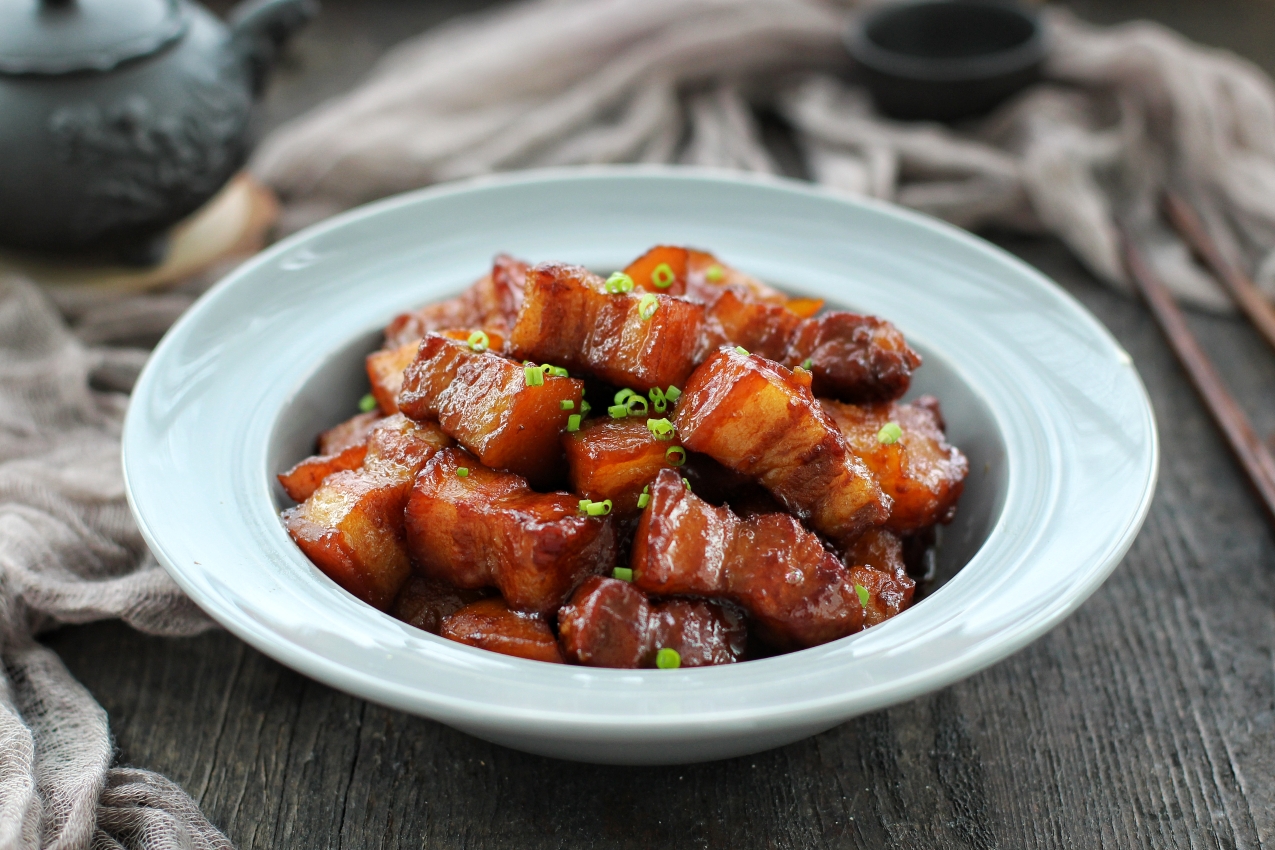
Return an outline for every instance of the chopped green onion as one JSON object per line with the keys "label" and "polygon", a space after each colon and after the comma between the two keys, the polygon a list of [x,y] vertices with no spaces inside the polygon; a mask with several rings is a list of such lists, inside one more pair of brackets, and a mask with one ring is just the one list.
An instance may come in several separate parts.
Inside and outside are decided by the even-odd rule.
{"label": "chopped green onion", "polygon": [[457,467],[456,472],[457,476],[461,478],[467,478],[469,474],[468,468],[464,467]]}
{"label": "chopped green onion", "polygon": [[575,404],[574,400],[569,399],[565,399],[560,401],[560,410],[575,410]]}
{"label": "chopped green onion", "polygon": [[681,658],[678,652],[674,649],[665,647],[658,650],[656,657],[656,667],[660,669],[676,669],[680,667]]}
{"label": "chopped green onion", "polygon": [[877,439],[880,444],[887,445],[893,445],[902,437],[903,432],[900,426],[895,422],[891,421],[886,423],[877,433]]}
{"label": "chopped green onion", "polygon": [[566,429],[569,432],[576,432],[580,429],[581,417],[579,414],[573,414],[568,417],[568,423]]}
{"label": "chopped green onion", "polygon": [[588,516],[593,517],[603,516],[609,514],[612,509],[612,500],[608,499],[601,502],[591,502],[585,507],[585,511]]}
{"label": "chopped green onion", "polygon": [[665,417],[660,419],[648,419],[646,424],[650,431],[657,440],[670,440],[673,438],[675,429],[671,422]]}
{"label": "chopped green onion", "polygon": [[675,403],[682,393],[680,389],[672,385],[665,391],[665,398],[671,403]]}
{"label": "chopped green onion", "polygon": [[622,404],[608,406],[608,412],[611,418],[616,419],[626,418],[629,412],[627,406]]}
{"label": "chopped green onion", "polygon": [[639,300],[638,310],[640,318],[644,320],[648,320],[652,318],[659,306],[658,296],[648,293]]}
{"label": "chopped green onion", "polygon": [[490,343],[489,335],[479,329],[470,334],[467,340],[468,345],[473,352],[482,352],[488,350]]}
{"label": "chopped green onion", "polygon": [[544,374],[540,367],[532,366],[527,366],[524,368],[525,386],[542,386],[544,382]]}
{"label": "chopped green onion", "polygon": [[591,410],[591,404],[586,400],[582,400],[580,409],[582,414],[588,414]]}
{"label": "chopped green onion", "polygon": [[673,446],[666,450],[665,456],[667,461],[672,465],[676,467],[681,466],[686,462],[686,451],[680,446]]}
{"label": "chopped green onion", "polygon": [[657,412],[665,412],[667,405],[667,400],[665,394],[657,387],[651,390],[649,395],[653,409]]}
{"label": "chopped green onion", "polygon": [[724,278],[725,272],[722,266],[718,264],[712,264],[706,271],[705,276],[708,281],[714,283],[720,282]]}
{"label": "chopped green onion", "polygon": [[640,510],[646,508],[650,501],[650,494],[645,492],[640,494],[637,502],[637,506]]}
{"label": "chopped green onion", "polygon": [[612,294],[625,293],[633,290],[634,286],[634,282],[631,277],[623,272],[617,271],[612,274],[607,280],[604,287],[607,292]]}
{"label": "chopped green onion", "polygon": [[744,356],[748,356],[749,354],[748,350],[740,346],[737,346],[733,349],[736,353]]}
{"label": "chopped green onion", "polygon": [[578,508],[580,512],[586,512],[588,507],[592,502],[588,499],[581,499],[578,504]]}
{"label": "chopped green onion", "polygon": [[806,358],[801,364],[801,368],[807,371],[810,371],[813,365],[813,360],[810,358]]}
{"label": "chopped green onion", "polygon": [[625,388],[620,390],[614,395],[614,404],[624,404],[627,400],[629,398],[636,394],[634,390]]}
{"label": "chopped green onion", "polygon": [[630,415],[639,416],[645,416],[649,409],[649,405],[647,399],[639,395],[635,394],[626,400],[625,405]]}
{"label": "chopped green onion", "polygon": [[542,368],[546,370],[549,376],[556,377],[569,377],[569,373],[568,370],[562,367],[548,365]]}
{"label": "chopped green onion", "polygon": [[870,595],[868,590],[863,586],[855,582],[854,587],[862,607],[866,608],[870,600]]}
{"label": "chopped green onion", "polygon": [[633,582],[633,572],[631,568],[621,567],[617,567],[613,569],[613,578],[628,582]]}
{"label": "chopped green onion", "polygon": [[684,477],[681,479],[685,488],[688,492],[692,492],[692,488],[690,483],[687,478]]}
{"label": "chopped green onion", "polygon": [[378,404],[374,396],[370,392],[360,399],[358,406],[359,410],[365,413],[370,412],[377,408]]}
{"label": "chopped green onion", "polygon": [[651,281],[657,288],[664,289],[669,288],[676,279],[676,275],[667,263],[661,263],[655,267],[651,274]]}

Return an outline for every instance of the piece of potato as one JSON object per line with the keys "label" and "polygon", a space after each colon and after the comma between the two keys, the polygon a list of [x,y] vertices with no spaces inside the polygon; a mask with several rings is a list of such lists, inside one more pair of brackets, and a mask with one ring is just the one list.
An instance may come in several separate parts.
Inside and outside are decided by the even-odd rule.
{"label": "piece of potato", "polygon": [[527,367],[490,352],[474,352],[466,343],[430,333],[422,342],[416,358],[406,371],[398,403],[404,413],[419,420],[437,419],[443,430],[476,455],[488,467],[513,471],[540,487],[550,486],[563,471],[560,437],[572,414],[580,410],[584,382],[566,377],[544,377],[541,385],[527,384]]}
{"label": "piece of potato", "polygon": [[457,588],[445,581],[415,575],[410,577],[395,597],[389,612],[397,619],[428,632],[438,635],[443,619],[472,603],[484,598],[489,594],[485,590],[463,589]]}
{"label": "piece of potato", "polygon": [[659,471],[672,465],[666,456],[667,449],[678,444],[673,440],[657,440],[646,424],[645,418],[587,420],[576,433],[564,433],[562,441],[566,454],[572,492],[594,501],[613,500],[613,514],[622,517],[635,516],[639,509],[637,503],[644,487],[648,485]]}
{"label": "piece of potato", "polygon": [[490,598],[471,603],[443,619],[439,633],[442,637],[471,646],[515,657],[552,663],[563,663],[563,659],[553,632],[543,618],[512,610],[500,598]]}
{"label": "piece of potato", "polygon": [[[903,534],[913,533],[937,522],[951,522],[969,469],[968,459],[956,448],[947,443],[938,401],[932,397],[923,397],[910,405],[892,402],[858,406],[823,399],[822,406],[841,431],[852,451],[863,460],[876,476],[884,492],[892,498],[893,504],[886,527]],[[879,437],[882,427],[891,422],[898,424],[902,435],[894,443],[882,443]]]}
{"label": "piece of potato", "polygon": [[579,508],[579,497],[561,493],[545,494],[533,492],[521,476],[489,469],[469,453],[457,448],[438,453],[418,474],[406,507],[407,545],[419,572],[464,588],[495,586],[513,609],[542,614],[556,610],[588,575],[612,570],[616,556],[616,537],[612,520],[606,516],[588,517]]}
{"label": "piece of potato", "polygon": [[527,275],[523,306],[509,338],[509,351],[516,357],[551,363],[588,374],[616,385],[645,392],[655,387],[680,386],[696,364],[705,314],[703,306],[665,295],[655,295],[654,310],[647,319],[641,316],[643,292],[606,293],[603,280],[582,267],[560,264],[543,264],[533,267]]}
{"label": "piece of potato", "polygon": [[370,434],[363,464],[358,470],[331,474],[303,503],[282,513],[285,526],[296,543],[317,567],[347,591],[381,610],[386,610],[411,573],[404,540],[403,515],[414,475],[436,451],[452,442],[434,423],[420,424],[397,414]]}
{"label": "piece of potato", "polygon": [[818,537],[787,514],[763,514],[741,519],[726,508],[716,508],[687,490],[675,472],[663,471],[651,487],[651,502],[643,513],[635,536],[631,561],[635,586],[656,595],[689,595],[729,600],[745,609],[763,640],[781,649],[820,645],[860,630],[866,613],[851,583],[845,563],[824,548]]}
{"label": "piece of potato", "polygon": [[745,651],[747,634],[743,618],[733,609],[704,600],[668,600],[652,603],[645,594],[626,581],[596,576],[586,580],[558,614],[560,644],[566,657],[571,662],[589,666],[621,668],[648,668],[656,666],[656,655],[661,648],[676,650],[680,658],[680,667],[693,667],[731,663],[739,660]]}
{"label": "piece of potato", "polygon": [[478,328],[505,336],[513,324],[521,307],[522,293],[527,267],[525,263],[503,254],[494,259],[492,272],[478,280],[463,293],[455,298],[433,303],[412,312],[400,314],[385,329],[385,349],[394,349],[421,338],[430,332],[461,328],[470,329]]}
{"label": "piece of potato", "polygon": [[865,464],[848,449],[840,430],[820,406],[803,380],[809,373],[792,372],[759,356],[722,348],[693,373],[678,403],[675,427],[684,447],[708,455],[727,467],[750,476],[772,493],[788,510],[837,542],[849,542],[866,528],[886,521],[891,505]]}

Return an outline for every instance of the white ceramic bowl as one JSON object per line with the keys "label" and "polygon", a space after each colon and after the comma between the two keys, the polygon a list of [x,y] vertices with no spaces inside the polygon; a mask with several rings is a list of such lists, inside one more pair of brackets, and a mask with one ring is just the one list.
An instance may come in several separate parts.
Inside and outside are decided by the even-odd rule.
{"label": "white ceramic bowl", "polygon": [[[1032,268],[967,233],[892,206],[837,196],[797,182],[663,168],[605,168],[522,173],[422,191],[360,208],[298,234],[247,263],[201,299],[162,340],[135,388],[122,443],[129,500],[151,550],[188,594],[229,630],[273,658],[334,687],[516,748],[571,759],[618,763],[677,763],[727,757],[785,744],[865,713],[947,685],[1003,658],[1055,626],[1099,586],[1129,547],[1149,508],[1159,454],[1151,407],[1129,357],[1080,305]],[[724,667],[662,671],[603,670],[523,661],[452,643],[405,625],[349,596],[312,566],[290,540],[276,516],[286,501],[272,476],[309,452],[315,433],[348,416],[367,387],[361,363],[390,317],[406,308],[453,294],[484,272],[495,251],[613,270],[660,241],[696,245],[769,282],[846,307],[883,315],[898,325],[926,358],[912,393],[933,392],[943,400],[952,440],[969,454],[972,470],[956,522],[946,530],[939,556],[944,585],[902,615],[864,633],[801,652]]]}

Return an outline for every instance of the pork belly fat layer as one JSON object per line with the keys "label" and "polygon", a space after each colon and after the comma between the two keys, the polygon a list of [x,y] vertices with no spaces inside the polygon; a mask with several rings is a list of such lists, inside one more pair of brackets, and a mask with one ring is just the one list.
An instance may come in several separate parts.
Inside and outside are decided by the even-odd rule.
{"label": "pork belly fat layer", "polygon": [[562,663],[563,659],[552,630],[541,617],[513,611],[500,598],[489,598],[470,604],[443,619],[439,632],[442,637],[482,649],[521,658],[552,663]]}
{"label": "pork belly fat layer", "polygon": [[848,543],[866,528],[886,521],[891,503],[862,461],[850,452],[840,431],[796,374],[759,356],[723,349],[715,353],[692,374],[678,403],[675,425],[682,444],[758,481],[788,509],[817,530],[842,543]]}
{"label": "pork belly fat layer", "polygon": [[428,305],[418,310],[397,316],[385,329],[385,348],[393,349],[420,339],[428,332],[460,328],[479,328],[504,335],[511,328],[521,306],[523,286],[527,268],[525,263],[506,255],[499,255],[494,259],[491,273],[481,278],[457,297]]}
{"label": "pork belly fat layer", "polygon": [[406,507],[406,531],[408,548],[419,572],[463,588],[496,587],[514,610],[541,613],[555,611],[585,577],[613,569],[617,546],[613,521],[608,517],[587,517],[580,512],[577,495],[535,493],[519,475],[487,469],[472,455],[458,448],[439,452],[418,474]]}
{"label": "pork belly fat layer", "polygon": [[[839,428],[851,450],[860,457],[876,476],[883,490],[894,501],[890,517],[885,524],[889,528],[903,534],[913,533],[937,522],[951,522],[969,469],[968,459],[946,440],[938,401],[932,397],[924,397],[911,404],[887,403],[858,406],[823,400],[821,405]],[[882,443],[878,435],[889,421],[897,424],[903,433],[894,443]]]}
{"label": "pork belly fat layer", "polygon": [[766,642],[784,649],[818,645],[858,631],[864,623],[864,609],[852,585],[846,566],[823,547],[819,539],[787,514],[762,514],[741,520],[727,508],[716,508],[686,490],[676,473],[665,470],[651,487],[652,501],[643,514],[635,536],[631,563],[635,586],[656,595],[692,595],[729,600],[743,607]]}
{"label": "pork belly fat layer", "polygon": [[347,591],[377,608],[385,611],[411,573],[404,541],[403,513],[414,475],[436,451],[452,442],[434,423],[419,424],[400,415],[390,418],[370,435],[363,465],[357,470],[331,474],[303,503],[282,513],[285,526],[299,547],[321,571]]}
{"label": "pork belly fat layer", "polygon": [[572,413],[579,410],[584,383],[572,378],[544,377],[541,385],[527,384],[527,367],[490,352],[474,352],[468,344],[431,333],[423,339],[416,358],[406,371],[399,399],[400,410],[415,419],[437,419],[443,430],[476,455],[485,466],[513,471],[541,487],[550,486],[561,472],[563,451],[559,439]]}
{"label": "pork belly fat layer", "polygon": [[558,614],[560,643],[568,661],[589,666],[623,668],[656,667],[656,654],[664,647],[678,652],[682,668],[732,663],[739,660],[745,650],[747,634],[743,619],[735,610],[703,600],[668,600],[653,603],[629,582],[593,576],[581,586]]}
{"label": "pork belly fat layer", "polygon": [[631,418],[622,420],[600,419],[588,420],[578,432],[564,434],[562,440],[566,454],[572,491],[593,501],[612,500],[614,514],[618,516],[635,516],[638,511],[637,504],[643,489],[653,480],[660,470],[671,466],[665,452],[676,442],[657,440],[646,424],[646,418]]}
{"label": "pork belly fat layer", "polygon": [[695,364],[704,321],[703,306],[664,295],[655,296],[654,312],[643,318],[642,292],[607,293],[600,278],[582,267],[560,264],[541,264],[528,271],[523,306],[509,339],[510,352],[517,358],[552,363],[589,374],[616,385],[646,391],[656,387],[681,386]]}

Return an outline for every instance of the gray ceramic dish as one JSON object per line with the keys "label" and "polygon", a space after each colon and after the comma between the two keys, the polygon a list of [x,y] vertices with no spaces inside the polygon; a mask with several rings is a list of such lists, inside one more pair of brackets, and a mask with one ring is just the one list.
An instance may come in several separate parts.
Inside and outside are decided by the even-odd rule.
{"label": "gray ceramic dish", "polygon": [[[202,298],[164,338],[136,386],[122,441],[129,502],[154,554],[198,604],[238,636],[279,661],[342,690],[521,749],[565,758],[614,763],[675,763],[726,757],[776,746],[821,731],[852,717],[952,683],[1007,656],[1056,625],[1102,583],[1130,545],[1149,507],[1159,454],[1151,407],[1130,359],[1097,321],[1047,279],[1011,256],[955,228],[885,204],[846,198],[790,181],[664,168],[605,168],[525,173],[427,190],[358,209],[296,235],[242,267]],[[973,469],[957,520],[944,536],[939,558],[946,583],[901,616],[863,633],[814,649],[726,667],[664,671],[599,670],[522,661],[454,644],[407,626],[353,599],[315,569],[291,542],[276,517],[285,500],[272,476],[308,452],[315,433],[349,415],[366,389],[361,362],[389,318],[405,308],[452,294],[483,272],[496,251],[614,269],[658,241],[699,245],[770,282],[844,306],[881,314],[897,323],[927,358],[913,389],[942,397],[953,441],[969,453]]]}

